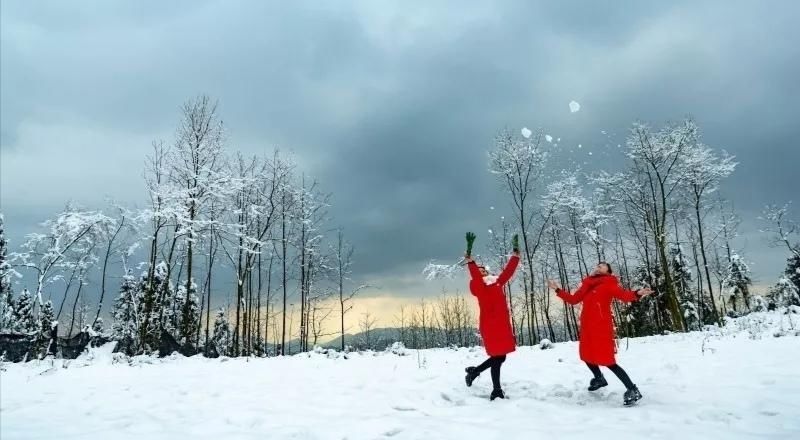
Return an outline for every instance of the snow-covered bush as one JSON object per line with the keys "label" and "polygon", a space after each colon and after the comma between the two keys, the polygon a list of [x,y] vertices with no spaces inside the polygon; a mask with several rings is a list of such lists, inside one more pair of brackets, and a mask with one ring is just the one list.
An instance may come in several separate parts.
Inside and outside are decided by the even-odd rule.
{"label": "snow-covered bush", "polygon": [[800,305],[800,292],[791,279],[786,276],[782,276],[770,290],[768,296],[771,302],[773,302],[778,308],[783,306],[788,307]]}
{"label": "snow-covered bush", "polygon": [[766,300],[760,295],[756,295],[752,300],[751,309],[754,312],[766,312],[768,309],[768,304]]}
{"label": "snow-covered bush", "polygon": [[539,344],[539,348],[542,350],[550,349],[555,348],[553,344],[550,340],[545,338],[541,340]]}
{"label": "snow-covered bush", "polygon": [[387,348],[387,351],[395,355],[401,356],[405,356],[409,354],[408,351],[403,343],[399,341],[397,341]]}

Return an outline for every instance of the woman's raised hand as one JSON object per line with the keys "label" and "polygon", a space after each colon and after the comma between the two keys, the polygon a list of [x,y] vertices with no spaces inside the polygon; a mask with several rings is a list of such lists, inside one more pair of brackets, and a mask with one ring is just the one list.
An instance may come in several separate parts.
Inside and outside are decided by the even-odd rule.
{"label": "woman's raised hand", "polygon": [[558,290],[561,288],[559,284],[553,280],[549,280],[548,279],[547,284],[549,288],[554,290]]}

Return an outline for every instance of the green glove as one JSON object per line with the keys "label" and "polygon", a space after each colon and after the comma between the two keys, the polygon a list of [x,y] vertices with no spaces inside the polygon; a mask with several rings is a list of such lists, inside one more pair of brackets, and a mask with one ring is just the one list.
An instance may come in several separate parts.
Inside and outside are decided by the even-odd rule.
{"label": "green glove", "polygon": [[519,238],[517,234],[515,234],[512,238],[512,248],[514,252],[519,252],[520,248],[519,247]]}
{"label": "green glove", "polygon": [[467,246],[466,255],[471,258],[471,255],[473,244],[476,238],[475,234],[471,232],[467,232],[466,235]]}

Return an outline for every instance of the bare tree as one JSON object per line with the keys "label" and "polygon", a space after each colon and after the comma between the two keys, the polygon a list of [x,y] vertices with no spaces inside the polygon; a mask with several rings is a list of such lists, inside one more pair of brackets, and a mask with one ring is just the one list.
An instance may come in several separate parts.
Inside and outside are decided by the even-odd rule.
{"label": "bare tree", "polygon": [[109,260],[112,252],[120,251],[114,247],[115,243],[121,232],[126,226],[126,221],[130,215],[126,209],[119,207],[117,209],[119,218],[116,222],[116,228],[107,223],[105,224],[111,228],[103,233],[104,236],[108,237],[106,245],[101,278],[101,289],[96,312],[91,324],[93,326],[98,321],[103,305],[106,292],[106,283]]}
{"label": "bare tree", "polygon": [[327,217],[326,209],[329,205],[330,195],[320,193],[317,182],[307,183],[303,175],[295,196],[296,201],[298,230],[295,245],[299,254],[299,289],[301,298],[300,313],[300,331],[301,351],[306,351],[309,333],[310,309],[309,304],[312,299],[312,285],[317,276],[324,274],[324,270],[318,270],[324,266],[323,255],[319,252],[323,236],[319,232]]}
{"label": "bare tree", "polygon": [[377,319],[373,317],[369,311],[363,313],[361,318],[359,322],[359,326],[361,331],[362,342],[362,346],[366,349],[373,349],[375,341],[373,339],[372,331],[374,330]]}
{"label": "bare tree", "polygon": [[337,233],[337,241],[334,249],[332,249],[335,278],[337,284],[337,288],[340,316],[340,326],[341,350],[344,351],[345,347],[345,315],[352,310],[352,301],[357,294],[368,287],[367,285],[361,285],[349,291],[345,291],[345,283],[351,281],[350,277],[352,273],[352,259],[354,248],[344,240],[344,236],[343,232],[340,228]]}
{"label": "bare tree", "polygon": [[789,203],[780,207],[773,205],[767,206],[764,210],[761,219],[768,223],[763,232],[770,234],[771,245],[781,245],[786,247],[796,258],[800,258],[800,227],[797,222],[788,217],[789,207]]}
{"label": "bare tree", "polygon": [[324,298],[322,297],[315,297],[311,299],[309,306],[310,310],[310,332],[313,338],[312,342],[312,346],[317,346],[319,339],[325,337],[329,336],[336,333],[328,331],[325,326],[325,323],[332,314],[334,309],[325,305]]}
{"label": "bare tree", "polygon": [[720,158],[709,148],[699,143],[689,146],[681,157],[681,162],[683,181],[686,187],[686,192],[690,195],[694,210],[700,255],[712,304],[713,319],[718,320],[717,311],[712,286],[704,233],[705,232],[702,211],[703,204],[707,196],[718,189],[719,182],[734,171],[736,164],[731,157],[724,154]]}

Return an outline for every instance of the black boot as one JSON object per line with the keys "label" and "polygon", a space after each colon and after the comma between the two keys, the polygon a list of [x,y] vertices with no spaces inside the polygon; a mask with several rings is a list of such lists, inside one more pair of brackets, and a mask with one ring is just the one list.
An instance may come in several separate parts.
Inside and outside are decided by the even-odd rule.
{"label": "black boot", "polygon": [[624,405],[627,406],[633,405],[643,397],[636,386],[627,390],[624,395]]}
{"label": "black boot", "polygon": [[498,388],[493,390],[490,396],[490,401],[492,401],[496,399],[496,398],[505,399],[506,397],[503,391],[503,390]]}
{"label": "black boot", "polygon": [[601,376],[591,379],[590,384],[588,388],[588,391],[595,391],[599,389],[608,385],[608,384],[605,378],[601,374]]}
{"label": "black boot", "polygon": [[479,374],[476,367],[467,367],[465,370],[467,374],[466,373],[465,381],[467,386],[470,387],[474,381],[479,375]]}

